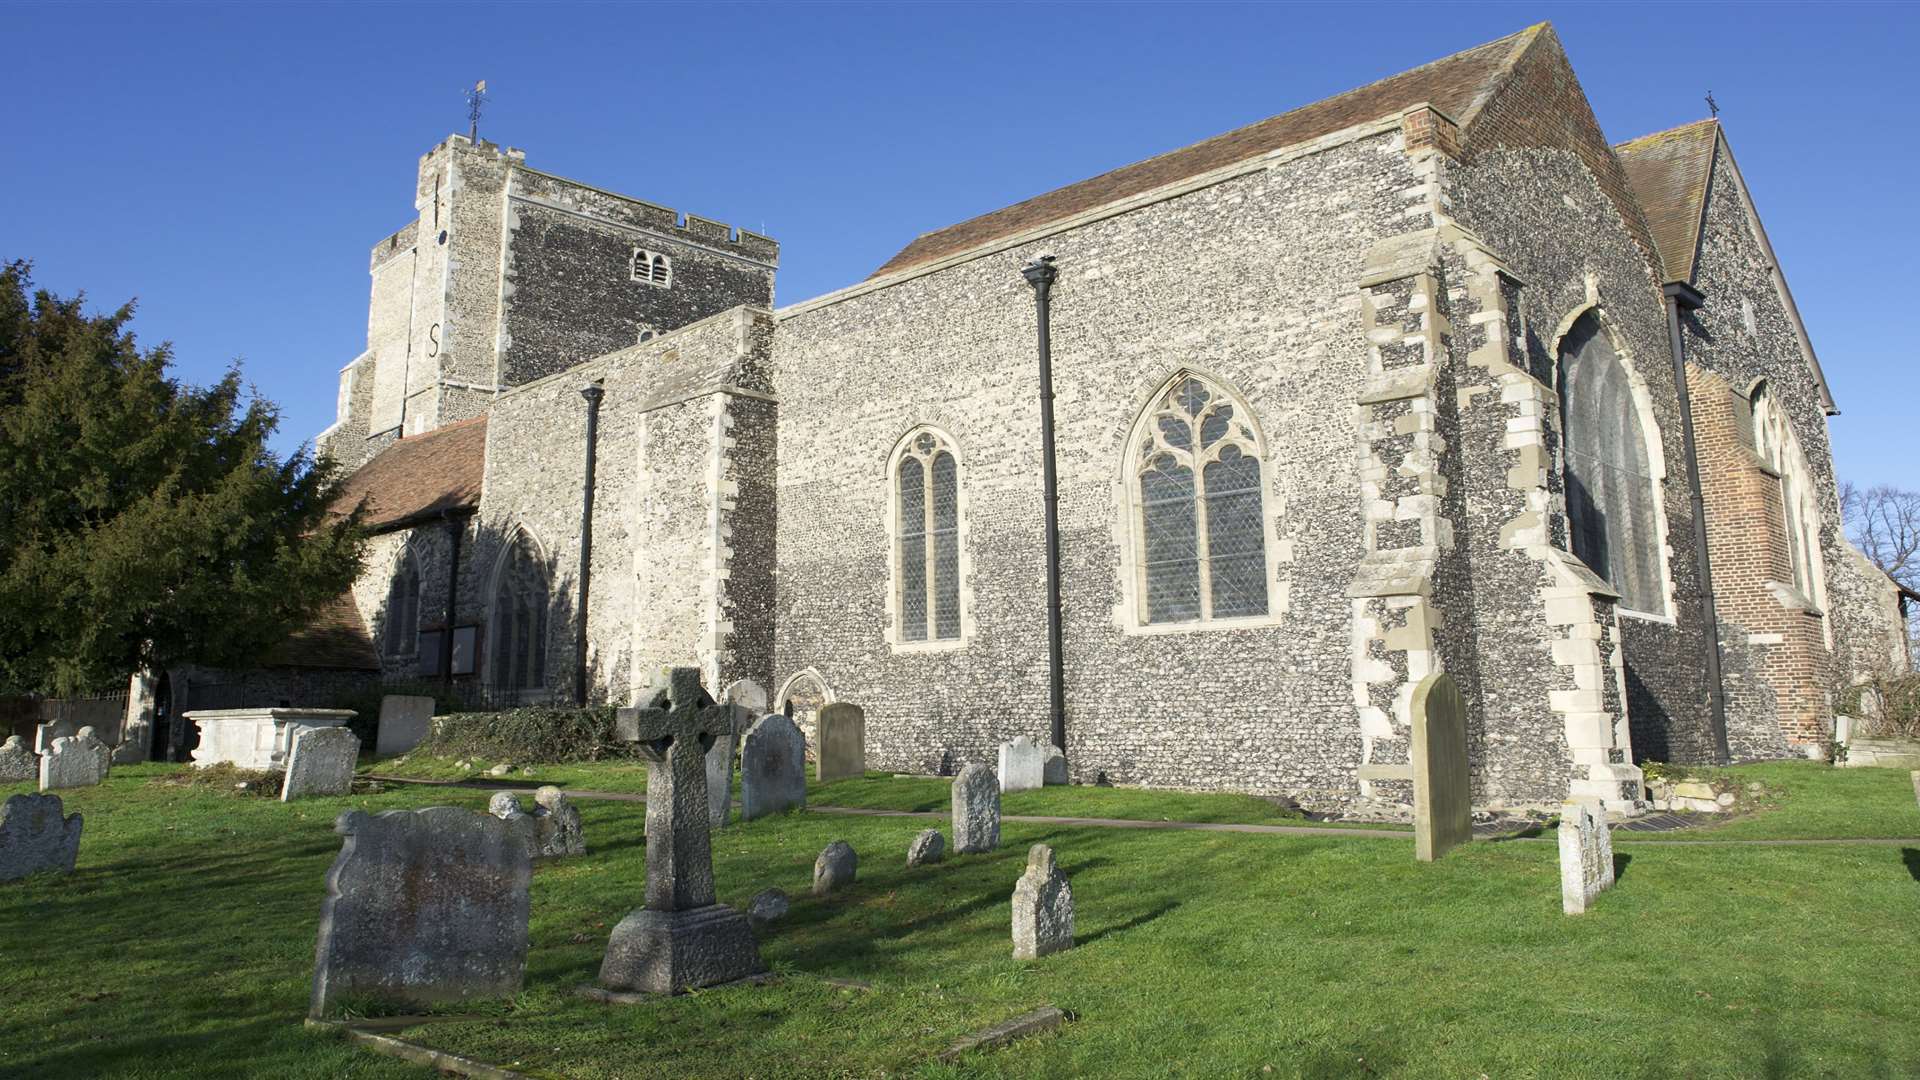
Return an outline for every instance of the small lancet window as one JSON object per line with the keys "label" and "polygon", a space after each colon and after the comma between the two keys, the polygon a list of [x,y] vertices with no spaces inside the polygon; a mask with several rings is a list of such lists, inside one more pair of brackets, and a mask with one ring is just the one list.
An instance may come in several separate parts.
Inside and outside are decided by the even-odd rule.
{"label": "small lancet window", "polygon": [[663,288],[671,288],[671,261],[666,255],[644,249],[635,248],[632,254],[630,266],[630,274],[633,281]]}
{"label": "small lancet window", "polygon": [[420,578],[412,557],[403,557],[399,569],[390,584],[385,613],[384,652],[389,657],[399,657],[413,654],[417,647],[418,625],[420,605]]}
{"label": "small lancet window", "polygon": [[1776,479],[1779,489],[1793,585],[1805,595],[1812,596],[1816,591],[1813,561],[1815,557],[1818,515],[1807,499],[1807,487],[1800,468],[1801,456],[1796,437],[1783,411],[1770,393],[1766,382],[1761,382],[1751,394],[1754,446],[1764,468]]}
{"label": "small lancet window", "polygon": [[1133,456],[1134,533],[1139,582],[1139,619],[1146,624],[1197,622],[1263,616],[1269,611],[1260,442],[1242,406],[1224,390],[1188,373],[1175,379],[1138,426]]}
{"label": "small lancet window", "polygon": [[956,640],[961,637],[957,462],[952,449],[944,439],[930,432],[922,432],[908,440],[895,469],[898,558],[898,584],[896,604],[901,641]]}

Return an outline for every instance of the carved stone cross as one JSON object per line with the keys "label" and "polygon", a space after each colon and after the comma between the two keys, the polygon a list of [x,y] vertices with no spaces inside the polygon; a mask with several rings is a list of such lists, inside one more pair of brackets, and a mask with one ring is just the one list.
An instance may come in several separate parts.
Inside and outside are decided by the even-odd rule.
{"label": "carved stone cross", "polygon": [[636,743],[649,763],[646,821],[647,853],[646,907],[661,911],[680,911],[712,904],[715,900],[705,759],[716,739],[732,731],[733,707],[716,704],[702,687],[699,668],[673,667],[664,703],[657,694],[651,707],[623,711],[619,721],[620,735]]}
{"label": "carved stone cross", "polygon": [[710,839],[710,815],[705,757],[717,738],[732,733],[733,706],[716,704],[702,687],[698,668],[672,668],[667,691],[655,694],[648,707],[619,710],[616,722],[617,737],[638,744],[649,763],[646,821],[647,872],[645,905],[627,915],[611,933],[599,978],[602,988],[618,992],[633,990],[667,993],[733,981],[765,970],[746,916],[716,901]]}

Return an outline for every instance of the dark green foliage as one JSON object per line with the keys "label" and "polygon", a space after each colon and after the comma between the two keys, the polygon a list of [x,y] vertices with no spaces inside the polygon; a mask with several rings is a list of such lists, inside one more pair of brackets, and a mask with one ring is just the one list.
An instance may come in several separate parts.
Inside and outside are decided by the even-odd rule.
{"label": "dark green foliage", "polygon": [[358,523],[326,512],[336,485],[333,468],[302,450],[283,461],[266,446],[279,421],[278,408],[243,386],[237,366],[210,387],[192,387],[169,377],[169,347],[139,348],[129,328],[132,304],[105,316],[85,314],[83,299],[30,291],[29,266],[19,261],[0,267],[0,692],[72,694],[113,686],[138,667],[162,668],[183,662],[246,667],[350,584],[359,571],[363,542]]}
{"label": "dark green foliage", "polygon": [[537,706],[486,713],[460,713],[435,717],[430,733],[418,749],[425,754],[527,764],[576,762],[618,756],[626,751],[613,743],[614,708],[607,706],[586,708]]}

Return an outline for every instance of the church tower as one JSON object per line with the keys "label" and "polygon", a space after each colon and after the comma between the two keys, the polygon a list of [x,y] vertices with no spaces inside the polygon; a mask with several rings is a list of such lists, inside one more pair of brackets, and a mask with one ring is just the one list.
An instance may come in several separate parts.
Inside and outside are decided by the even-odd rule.
{"label": "church tower", "polygon": [[372,248],[367,348],[342,370],[336,420],[317,440],[322,452],[351,468],[371,458],[392,441],[484,413],[499,392],[741,305],[771,307],[779,246],[768,237],[533,170],[522,151],[454,134],[422,156],[417,171],[413,221]]}

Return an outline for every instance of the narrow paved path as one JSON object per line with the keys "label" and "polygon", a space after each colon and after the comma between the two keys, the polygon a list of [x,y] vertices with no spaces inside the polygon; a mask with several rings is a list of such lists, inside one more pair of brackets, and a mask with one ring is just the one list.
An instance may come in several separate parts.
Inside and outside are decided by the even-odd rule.
{"label": "narrow paved path", "polygon": [[[1265,834],[1344,839],[1392,839],[1411,842],[1413,834],[1407,830],[1094,818],[1023,815],[1002,815],[1005,822],[1062,826],[1152,830],[1181,830]],[[1782,846],[1805,845],[1828,846],[1910,846],[1920,848],[1920,838],[1700,839],[1696,840],[1640,839],[1644,835],[1614,827],[1614,840],[1638,846]],[[538,785],[521,782],[462,780],[427,780],[373,775],[365,778],[392,783],[497,790],[531,790]],[[943,811],[912,811],[812,805],[806,808],[809,812],[857,816],[947,819],[951,815]],[[569,798],[645,803],[645,794],[566,789]],[[1476,842],[1557,842],[1553,835],[1475,836]]]}

